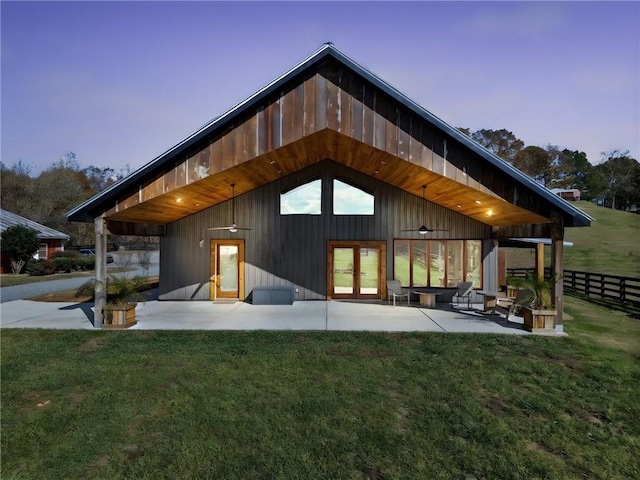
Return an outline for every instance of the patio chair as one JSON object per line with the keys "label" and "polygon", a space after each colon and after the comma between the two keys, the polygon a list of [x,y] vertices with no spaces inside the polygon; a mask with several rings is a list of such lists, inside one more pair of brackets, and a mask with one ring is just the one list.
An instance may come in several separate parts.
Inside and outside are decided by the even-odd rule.
{"label": "patio chair", "polygon": [[471,308],[471,297],[473,289],[473,282],[458,282],[456,291],[452,297],[452,306],[455,299],[457,305],[460,305],[460,300],[464,300],[466,297],[468,308]]}
{"label": "patio chair", "polygon": [[387,281],[387,292],[389,303],[393,300],[394,308],[396,305],[396,298],[401,298],[405,296],[407,297],[407,305],[410,305],[409,300],[409,292],[405,293],[402,292],[402,289],[399,281],[394,280],[392,281]]}
{"label": "patio chair", "polygon": [[514,298],[506,298],[496,297],[496,304],[493,310],[493,313],[497,312],[504,314],[507,320],[509,320],[509,316],[515,313],[517,309],[530,303],[533,298],[533,291],[529,289],[520,289]]}

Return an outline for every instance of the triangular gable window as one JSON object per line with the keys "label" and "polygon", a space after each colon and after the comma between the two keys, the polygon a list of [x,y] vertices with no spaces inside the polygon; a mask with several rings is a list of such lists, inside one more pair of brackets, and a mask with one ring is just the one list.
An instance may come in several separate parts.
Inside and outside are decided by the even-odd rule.
{"label": "triangular gable window", "polygon": [[343,182],[334,178],[333,187],[333,215],[374,215],[374,196],[367,192],[359,188]]}
{"label": "triangular gable window", "polygon": [[308,215],[321,215],[321,201],[322,189],[321,180],[317,179],[282,193],[280,199],[280,211],[281,215],[293,215],[297,214]]}

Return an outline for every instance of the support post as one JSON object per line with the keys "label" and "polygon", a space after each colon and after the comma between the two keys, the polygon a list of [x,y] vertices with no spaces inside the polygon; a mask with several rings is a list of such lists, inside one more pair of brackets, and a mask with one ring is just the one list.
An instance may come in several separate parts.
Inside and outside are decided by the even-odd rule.
{"label": "support post", "polygon": [[537,278],[541,280],[544,279],[544,275],[545,271],[544,266],[544,243],[537,243],[536,246],[535,257],[535,261],[536,267],[535,265],[536,274]]}
{"label": "support post", "polygon": [[104,218],[102,215],[94,219],[95,233],[95,289],[94,312],[94,328],[102,328],[104,315],[103,310],[106,304],[107,294],[106,256],[107,244],[107,231]]}
{"label": "support post", "polygon": [[563,332],[563,287],[564,283],[563,276],[563,237],[564,229],[562,223],[555,223],[553,224],[551,237],[552,245],[552,258],[551,273],[552,277],[559,280],[553,286],[552,296],[556,314],[555,329],[557,333]]}

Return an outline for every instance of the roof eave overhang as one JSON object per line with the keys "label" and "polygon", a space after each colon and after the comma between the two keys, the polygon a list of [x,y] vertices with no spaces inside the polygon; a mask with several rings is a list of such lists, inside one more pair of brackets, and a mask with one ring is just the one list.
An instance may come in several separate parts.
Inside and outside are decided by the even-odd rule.
{"label": "roof eave overhang", "polygon": [[171,161],[208,135],[220,128],[280,89],[289,81],[314,65],[328,57],[334,58],[403,105],[482,157],[495,167],[509,175],[548,201],[562,212],[565,219],[565,226],[575,227],[589,226],[593,218],[578,209],[488,150],[458,130],[427,110],[359,64],[342,53],[331,44],[325,44],[321,48],[240,103],[201,127],[176,145],[149,162],[132,174],[107,188],[66,213],[70,221],[90,222],[103,211],[105,206],[114,201],[125,191],[129,190],[151,175],[167,162]]}

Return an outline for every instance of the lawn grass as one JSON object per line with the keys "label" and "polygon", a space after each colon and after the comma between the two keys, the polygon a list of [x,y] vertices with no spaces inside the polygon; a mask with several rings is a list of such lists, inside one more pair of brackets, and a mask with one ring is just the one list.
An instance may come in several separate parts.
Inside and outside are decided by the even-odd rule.
{"label": "lawn grass", "polygon": [[331,479],[482,478],[519,479],[638,478],[640,474],[640,329],[638,322],[574,298],[566,298],[569,337],[412,333],[403,334],[318,332],[93,331],[2,330],[2,478],[128,478]]}
{"label": "lawn grass", "polygon": [[82,272],[62,273],[40,276],[32,276],[25,274],[0,274],[0,287],[5,287],[49,281],[81,277],[85,277],[89,278],[93,277],[94,273],[93,271],[80,271]]}
{"label": "lawn grass", "polygon": [[[91,271],[84,271],[65,273],[57,273],[49,275],[37,276],[32,276],[25,274],[0,274],[0,287],[5,287],[42,282],[67,279],[81,277],[93,278],[95,273],[92,269]],[[108,273],[111,274],[131,271],[135,270],[133,268],[117,267],[108,267]]]}
{"label": "lawn grass", "polygon": [[[585,271],[632,277],[640,277],[640,215],[630,213],[597,206],[591,202],[579,201],[574,205],[595,219],[590,227],[578,228],[566,228],[565,233],[565,240],[573,243],[573,247],[564,248],[564,267],[568,270]],[[520,249],[508,248],[508,268],[532,268],[535,264],[535,253],[533,249]],[[545,256],[546,266],[550,265],[550,247],[545,247]]]}

